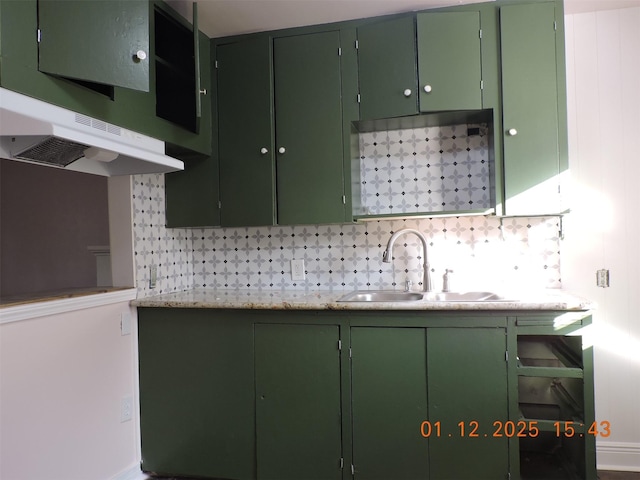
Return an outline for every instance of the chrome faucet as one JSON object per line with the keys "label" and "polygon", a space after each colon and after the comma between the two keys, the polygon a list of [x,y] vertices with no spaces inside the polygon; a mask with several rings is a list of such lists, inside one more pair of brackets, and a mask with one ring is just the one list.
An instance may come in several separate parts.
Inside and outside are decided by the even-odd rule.
{"label": "chrome faucet", "polygon": [[423,291],[428,292],[432,292],[432,287],[430,269],[427,256],[427,240],[423,233],[417,230],[406,228],[407,229],[402,229],[394,233],[389,240],[386,249],[383,254],[383,262],[390,263],[393,255],[393,247],[398,237],[407,233],[413,233],[419,238],[422,243],[423,249]]}

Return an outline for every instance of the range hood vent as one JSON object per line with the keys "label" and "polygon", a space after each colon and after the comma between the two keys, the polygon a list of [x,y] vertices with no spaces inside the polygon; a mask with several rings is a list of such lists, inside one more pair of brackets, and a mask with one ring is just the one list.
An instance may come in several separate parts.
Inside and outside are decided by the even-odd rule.
{"label": "range hood vent", "polygon": [[4,158],[35,163],[82,172],[107,176],[149,173],[164,173],[185,169],[182,161],[166,155],[164,142],[105,122],[85,115],[73,112],[15,92],[0,88],[0,158]]}
{"label": "range hood vent", "polygon": [[30,147],[25,150],[14,155],[14,158],[24,160],[48,164],[53,164],[65,167],[84,156],[89,146],[53,137],[47,137],[40,143]]}

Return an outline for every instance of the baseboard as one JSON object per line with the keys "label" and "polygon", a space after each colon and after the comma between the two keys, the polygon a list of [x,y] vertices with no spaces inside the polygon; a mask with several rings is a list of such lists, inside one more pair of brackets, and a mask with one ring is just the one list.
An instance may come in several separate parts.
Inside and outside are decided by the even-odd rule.
{"label": "baseboard", "polygon": [[139,463],[130,468],[114,476],[111,480],[147,480],[152,478],[141,471]]}
{"label": "baseboard", "polygon": [[640,472],[640,444],[634,443],[612,442],[598,442],[596,446],[597,464],[598,470],[626,471],[633,472]]}

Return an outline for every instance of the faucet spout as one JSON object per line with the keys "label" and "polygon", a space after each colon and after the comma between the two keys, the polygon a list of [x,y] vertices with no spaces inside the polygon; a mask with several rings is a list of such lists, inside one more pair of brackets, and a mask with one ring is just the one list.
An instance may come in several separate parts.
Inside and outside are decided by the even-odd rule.
{"label": "faucet spout", "polygon": [[396,241],[402,235],[409,233],[415,234],[421,241],[423,248],[423,290],[426,292],[430,292],[433,290],[432,286],[430,270],[427,253],[427,240],[423,233],[414,229],[407,228],[399,230],[392,235],[388,241],[386,249],[383,254],[383,262],[390,263],[393,256],[393,248]]}

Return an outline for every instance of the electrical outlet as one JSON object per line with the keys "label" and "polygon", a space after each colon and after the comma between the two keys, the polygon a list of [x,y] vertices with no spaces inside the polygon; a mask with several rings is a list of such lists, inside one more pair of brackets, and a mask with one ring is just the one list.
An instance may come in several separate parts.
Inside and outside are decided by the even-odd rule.
{"label": "electrical outlet", "polygon": [[149,266],[149,288],[152,289],[156,288],[157,280],[157,265],[153,264]]}
{"label": "electrical outlet", "polygon": [[291,259],[291,277],[293,281],[304,280],[305,278],[305,267],[303,259],[295,260],[297,259]]}
{"label": "electrical outlet", "polygon": [[121,336],[130,335],[132,331],[131,322],[131,316],[129,312],[124,312],[126,313],[121,313]]}
{"label": "electrical outlet", "polygon": [[609,270],[607,269],[601,269],[596,271],[596,283],[597,287],[600,287],[605,288],[610,286],[610,277]]}
{"label": "electrical outlet", "polygon": [[121,423],[127,422],[132,420],[133,410],[133,400],[132,396],[127,396],[122,398],[121,403]]}

